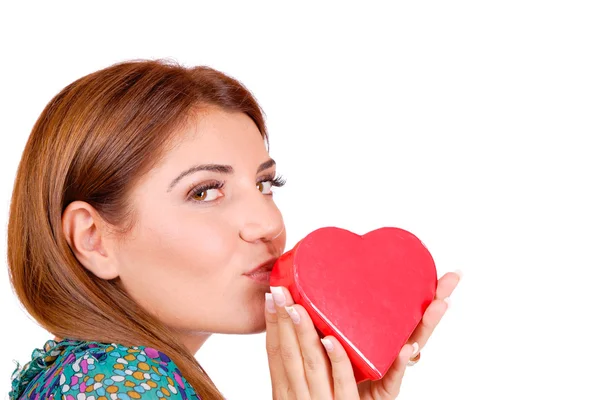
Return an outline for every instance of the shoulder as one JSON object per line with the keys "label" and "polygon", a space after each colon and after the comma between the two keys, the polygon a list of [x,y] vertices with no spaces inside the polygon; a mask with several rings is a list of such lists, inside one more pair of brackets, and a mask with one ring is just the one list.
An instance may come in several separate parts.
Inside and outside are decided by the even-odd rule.
{"label": "shoulder", "polygon": [[53,367],[47,371],[39,385],[40,395],[45,394],[48,398],[73,400],[78,399],[155,399],[159,398],[180,399],[194,399],[198,398],[173,361],[165,354],[153,348],[142,346],[127,347],[117,344],[71,341],[63,351]]}

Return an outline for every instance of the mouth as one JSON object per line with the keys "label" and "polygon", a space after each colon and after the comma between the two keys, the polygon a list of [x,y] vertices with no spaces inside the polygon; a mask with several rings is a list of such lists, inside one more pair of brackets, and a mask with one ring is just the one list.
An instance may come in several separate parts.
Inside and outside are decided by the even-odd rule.
{"label": "mouth", "polygon": [[264,284],[268,284],[270,280],[271,272],[275,263],[278,258],[272,258],[261,264],[249,271],[243,274],[256,282]]}

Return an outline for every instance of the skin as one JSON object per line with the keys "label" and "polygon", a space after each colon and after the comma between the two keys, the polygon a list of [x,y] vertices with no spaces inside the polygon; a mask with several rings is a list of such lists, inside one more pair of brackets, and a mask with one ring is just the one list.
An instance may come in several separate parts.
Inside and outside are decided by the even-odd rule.
{"label": "skin", "polygon": [[[408,341],[402,348],[398,356],[382,379],[375,381],[366,381],[356,384],[351,364],[345,351],[335,337],[327,336],[323,339],[331,344],[332,348],[326,349],[325,343],[321,341],[307,312],[302,306],[294,303],[287,288],[271,288],[272,295],[268,293],[265,308],[265,317],[267,322],[266,343],[274,399],[283,399],[392,400],[398,396],[405,370],[412,357],[416,357],[427,342],[449,306],[449,297],[456,287],[461,277],[460,271],[447,273],[439,279],[435,297],[426,310],[422,319]],[[278,291],[283,297],[277,296]]]}
{"label": "skin", "polygon": [[[269,288],[250,279],[244,273],[265,262],[282,254],[287,239],[282,216],[273,199],[273,191],[266,182],[277,172],[275,165],[257,174],[257,167],[271,159],[258,129],[251,119],[243,113],[230,113],[212,108],[209,112],[199,113],[179,134],[177,144],[170,148],[162,161],[137,184],[130,199],[137,214],[135,228],[120,241],[89,204],[79,201],[71,203],[63,213],[63,225],[66,236],[80,262],[93,273],[104,279],[119,278],[129,294],[140,304],[172,328],[193,355],[212,333],[251,334],[265,331],[264,297]],[[198,164],[223,164],[233,167],[233,173],[228,174],[211,171],[198,171],[184,177],[169,190],[172,181],[184,171]],[[187,200],[192,187],[215,181],[226,182],[222,189],[212,189]]]}
{"label": "skin", "polygon": [[[63,231],[74,253],[84,267],[102,279],[119,279],[134,300],[169,326],[194,355],[212,333],[252,334],[266,331],[266,343],[274,397],[278,399],[391,399],[397,396],[407,363],[414,351],[414,342],[422,349],[448,307],[447,299],[461,278],[458,273],[448,273],[439,280],[436,296],[413,335],[383,379],[356,385],[348,357],[334,337],[326,337],[333,345],[333,351],[326,350],[305,310],[292,302],[289,292],[283,287],[283,306],[271,302],[271,293],[279,292],[244,275],[257,266],[282,255],[286,242],[285,225],[281,214],[274,201],[270,181],[276,174],[274,163],[259,173],[257,168],[271,159],[260,133],[248,115],[213,108],[197,114],[178,135],[178,139],[158,165],[135,186],[130,199],[136,214],[136,224],[125,238],[115,235],[114,231],[88,203],[77,201],[70,204],[63,214]],[[198,164],[218,164],[231,166],[232,173],[201,170],[189,174],[172,184],[183,172]],[[224,186],[190,196],[193,188],[217,181],[223,182]],[[299,323],[294,323],[289,313],[299,317]]]}

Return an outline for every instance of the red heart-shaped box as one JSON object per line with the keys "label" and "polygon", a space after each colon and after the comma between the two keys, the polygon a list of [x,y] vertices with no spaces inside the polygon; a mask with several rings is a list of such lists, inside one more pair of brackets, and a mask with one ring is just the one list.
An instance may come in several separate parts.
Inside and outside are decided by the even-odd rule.
{"label": "red heart-shaped box", "polygon": [[340,228],[326,227],[313,231],[277,260],[272,271],[270,281],[270,286],[284,286],[289,290],[295,303],[304,306],[321,336],[333,335],[341,342],[351,361],[357,383],[367,379],[376,380],[383,377],[420,321],[426,309],[433,299],[437,286],[437,271],[432,257],[428,250],[414,234],[400,228],[386,227],[372,231],[362,236]]}

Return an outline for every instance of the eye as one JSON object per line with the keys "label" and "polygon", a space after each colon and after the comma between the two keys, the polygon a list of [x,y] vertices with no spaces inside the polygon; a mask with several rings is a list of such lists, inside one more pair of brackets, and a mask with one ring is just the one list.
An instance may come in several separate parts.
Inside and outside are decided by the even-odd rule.
{"label": "eye", "polygon": [[282,176],[272,176],[264,179],[257,183],[257,188],[264,194],[271,195],[272,193],[271,189],[274,187],[281,187],[285,185],[286,181]]}
{"label": "eye", "polygon": [[201,201],[210,201],[216,199],[218,196],[218,191],[215,189],[206,189],[208,190],[203,190],[194,194],[196,200]]}
{"label": "eye", "polygon": [[[257,188],[264,194],[269,194],[271,193],[270,190],[272,186],[272,182],[270,181],[262,181],[264,182],[260,182],[257,184]],[[266,193],[263,191],[267,190],[267,192]]]}
{"label": "eye", "polygon": [[193,189],[189,196],[192,200],[200,202],[209,202],[214,200],[222,196],[219,196],[219,191],[223,186],[223,182],[217,182],[209,184],[203,185]]}

